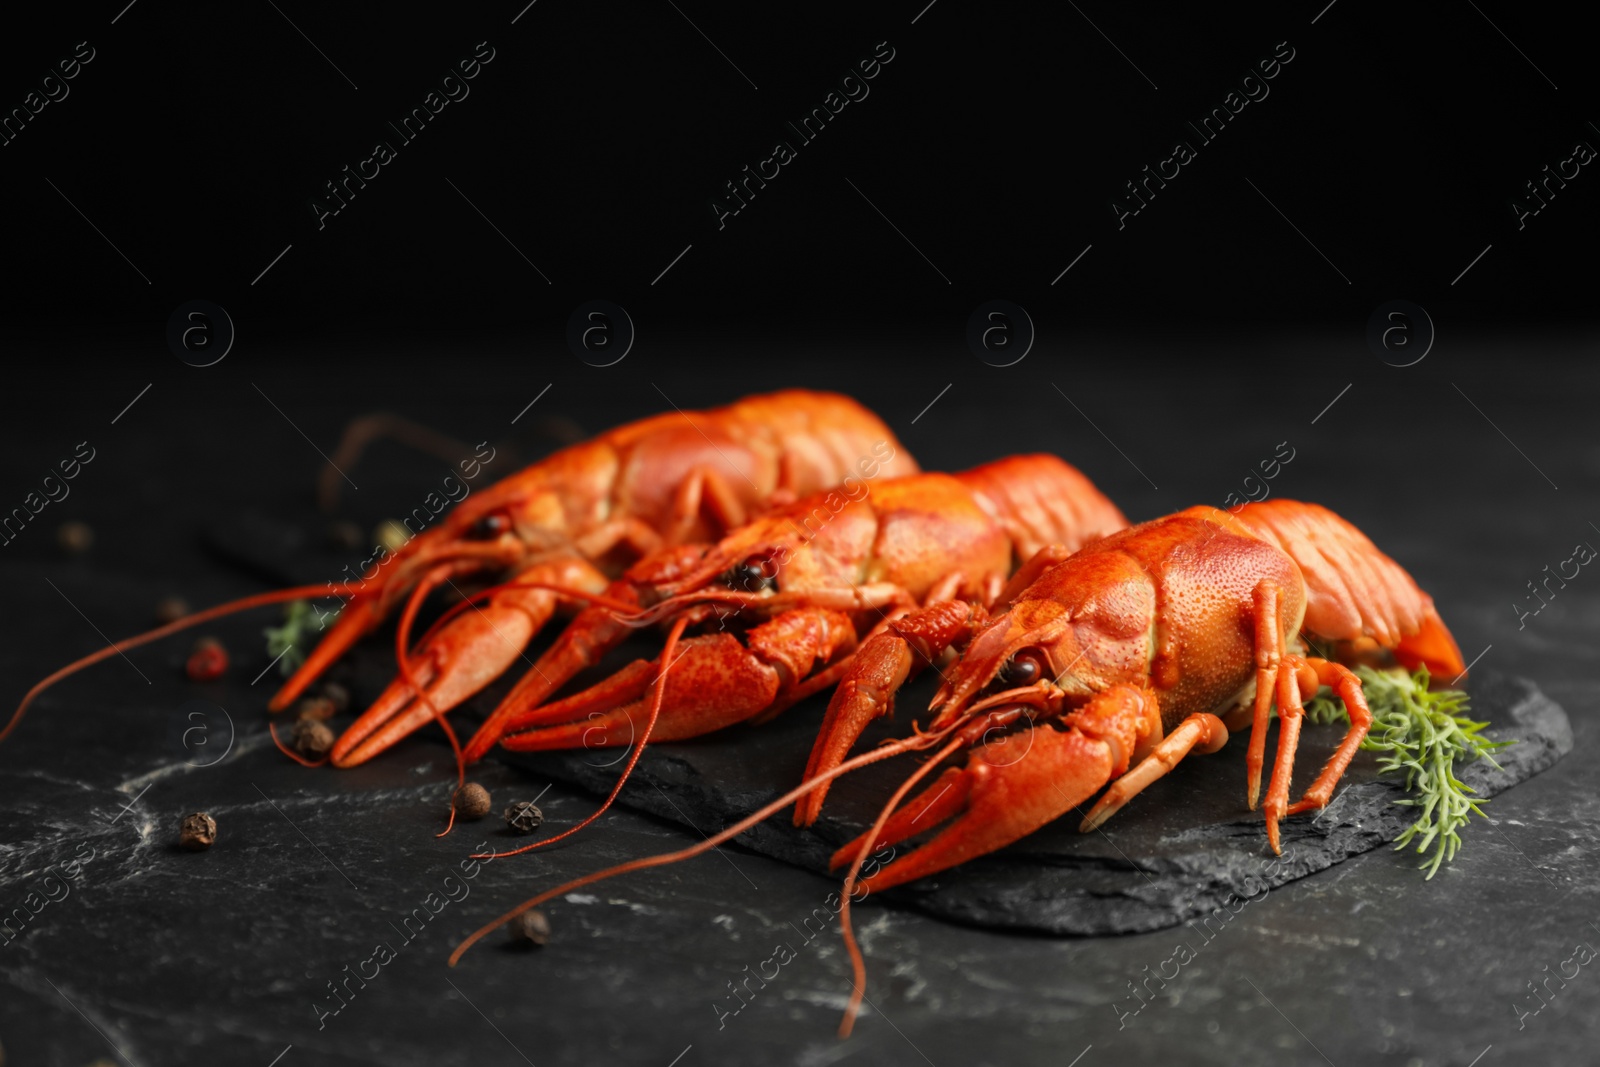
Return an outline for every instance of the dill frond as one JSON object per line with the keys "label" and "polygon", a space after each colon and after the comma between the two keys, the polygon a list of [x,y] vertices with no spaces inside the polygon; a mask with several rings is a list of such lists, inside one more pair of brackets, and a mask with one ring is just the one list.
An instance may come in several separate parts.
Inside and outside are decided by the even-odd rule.
{"label": "dill frond", "polygon": [[[1486,817],[1472,789],[1460,781],[1454,773],[1457,761],[1468,763],[1483,758],[1499,770],[1491,754],[1515,741],[1495,741],[1480,733],[1488,724],[1466,718],[1468,695],[1458,690],[1428,691],[1429,675],[1424,667],[1411,674],[1397,668],[1385,672],[1361,665],[1355,668],[1375,721],[1360,748],[1378,753],[1380,773],[1405,774],[1405,788],[1410,797],[1395,802],[1418,809],[1418,819],[1395,841],[1397,850],[1415,842],[1417,853],[1433,852],[1421,865],[1430,880],[1442,864],[1452,860],[1461,844],[1459,832],[1473,813]],[[1349,723],[1347,708],[1326,686],[1305,706],[1308,720],[1318,723]]]}

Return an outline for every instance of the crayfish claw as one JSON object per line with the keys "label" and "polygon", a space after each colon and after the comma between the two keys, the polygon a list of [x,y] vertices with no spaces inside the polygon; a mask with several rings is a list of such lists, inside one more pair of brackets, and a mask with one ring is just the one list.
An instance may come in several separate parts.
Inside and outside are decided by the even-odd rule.
{"label": "crayfish claw", "polygon": [[[951,768],[887,821],[872,845],[874,849],[896,844],[953,817],[931,840],[882,867],[861,883],[866,892],[889,888],[935,873],[1004,847],[1068,812],[1101,789],[1113,771],[1113,747],[1074,728],[1059,730],[1043,724],[1009,735],[972,750],[965,768]],[[862,850],[865,834],[836,851],[831,861],[835,868],[850,862]]]}

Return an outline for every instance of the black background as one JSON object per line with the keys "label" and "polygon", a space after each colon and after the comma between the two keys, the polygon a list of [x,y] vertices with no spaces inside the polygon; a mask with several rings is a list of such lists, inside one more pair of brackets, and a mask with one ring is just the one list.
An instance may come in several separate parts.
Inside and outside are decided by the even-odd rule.
{"label": "black background", "polygon": [[[723,5],[520,3],[412,8],[136,2],[10,19],[0,45],[0,106],[9,109],[85,39],[97,56],[0,154],[8,270],[0,295],[8,381],[0,506],[10,509],[85,438],[99,450],[72,492],[2,550],[12,638],[0,652],[9,691],[147,621],[153,600],[175,590],[202,604],[263,588],[201,549],[206,526],[252,512],[311,522],[320,459],[354,416],[389,409],[468,442],[493,439],[527,460],[552,446],[562,417],[590,432],[675,405],[693,409],[784,384],[847,390],[881,413],[926,468],[955,469],[1025,449],[1051,449],[1080,466],[1136,520],[1225,496],[1283,439],[1299,450],[1276,492],[1325,502],[1358,523],[1436,595],[1466,654],[1534,678],[1573,713],[1579,751],[1549,774],[1501,798],[1454,868],[1424,888],[1407,857],[1378,852],[1273,894],[1160,1008],[1118,1030],[1125,981],[1171,953],[1161,935],[1057,942],[954,929],[908,913],[880,912],[872,976],[885,992],[849,1047],[830,1037],[847,972],[837,950],[820,947],[757,1019],[720,1033],[706,1006],[828,882],[745,855],[763,899],[718,862],[630,885],[627,899],[656,911],[566,909],[564,948],[537,963],[496,953],[459,987],[504,1030],[504,1043],[439,980],[444,947],[528,888],[692,836],[625,812],[536,869],[506,872],[340,1024],[319,1032],[307,1003],[463,849],[428,837],[449,774],[434,743],[357,776],[305,775],[258,748],[229,776],[172,776],[144,798],[145,832],[105,824],[139,789],[114,786],[171,761],[167,719],[193,694],[175,672],[186,643],[135,654],[151,687],[115,662],[46,701],[0,755],[7,797],[4,904],[89,821],[111,862],[6,960],[0,1038],[17,1063],[270,1061],[423,1063],[565,1062],[684,1062],[1069,1062],[1078,1054],[1183,1062],[1469,1063],[1576,1057],[1594,1038],[1593,990],[1580,983],[1522,1030],[1505,1006],[1566,957],[1595,912],[1590,714],[1600,613],[1581,584],[1519,629],[1525,585],[1593,532],[1593,236],[1597,199],[1586,169],[1520,230],[1509,202],[1594,130],[1592,48],[1569,14],[1500,4],[1239,6],[1143,11],[1110,5]],[[709,202],[883,40],[896,57],[793,163],[720,231]],[[307,203],[483,40],[496,59],[321,231]],[[1282,41],[1296,58],[1121,231],[1109,202]],[[441,463],[380,444],[340,507],[365,527],[434,486]],[[197,370],[166,348],[167,316],[193,298],[226,307],[239,336],[225,361]],[[966,347],[967,316],[991,298],[1026,307],[1039,339],[1019,365],[988,367]],[[615,367],[584,364],[564,340],[572,309],[597,297],[627,308],[639,340]],[[1425,306],[1439,337],[1422,363],[1392,367],[1365,344],[1369,315],[1394,298]],[[198,876],[163,849],[168,823],[198,806],[232,812],[240,849]],[[66,518],[89,520],[99,536],[89,557],[63,558],[51,531]],[[261,699],[242,677],[224,699],[257,741]],[[225,629],[248,676],[262,665],[253,618]],[[363,893],[318,865],[311,838],[350,862]],[[575,820],[593,800],[556,789],[546,810]],[[303,840],[250,785],[295,801]]]}
{"label": "black background", "polygon": [[[1346,0],[1323,14],[1280,6],[1160,12],[935,3],[923,16],[887,5],[777,5],[759,14],[738,6],[675,10],[671,4],[536,4],[510,26],[518,6],[444,5],[418,11],[352,7],[296,11],[140,1],[114,24],[80,7],[4,39],[5,107],[18,106],[36,79],[86,39],[97,57],[3,152],[14,272],[5,289],[9,322],[61,336],[61,322],[113,326],[108,342],[136,347],[179,302],[200,296],[226,306],[248,338],[364,326],[395,335],[422,321],[458,331],[504,330],[532,352],[559,338],[568,310],[595,294],[622,303],[652,335],[785,330],[937,329],[995,295],[1026,305],[1048,332],[1167,323],[1359,325],[1378,302],[1405,296],[1445,323],[1584,321],[1588,313],[1581,238],[1596,218],[1582,173],[1519,233],[1508,202],[1581,139],[1593,140],[1587,42],[1555,20],[1451,4],[1381,10]],[[319,230],[307,202],[374,143],[482,40],[497,56],[397,159]],[[721,231],[708,203],[747,164],[752,165],[882,40],[896,57],[814,142]],[[1251,105],[1121,232],[1109,204],[1146,164],[1154,166],[1279,41],[1296,55]],[[852,181],[938,268],[929,267],[849,185]],[[59,194],[65,194],[139,269],[115,255]],[[454,183],[533,264],[519,257],[448,183]],[[1454,289],[1449,283],[1490,242],[1497,247]],[[1332,269],[1260,195],[1265,194],[1337,267]],[[1088,244],[1095,247],[1059,285],[1049,283]],[[289,243],[295,247],[254,287],[249,283]],[[653,288],[650,282],[690,243],[695,247]]]}

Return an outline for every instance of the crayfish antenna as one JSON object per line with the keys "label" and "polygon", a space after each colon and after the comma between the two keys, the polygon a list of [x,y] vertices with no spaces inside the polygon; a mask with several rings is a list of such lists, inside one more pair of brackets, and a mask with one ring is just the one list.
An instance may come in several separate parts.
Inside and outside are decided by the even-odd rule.
{"label": "crayfish antenna", "polygon": [[212,620],[258,607],[300,600],[308,600],[343,595],[357,595],[356,582],[315,586],[302,586],[251,595],[190,614],[162,626],[116,642],[58,669],[28,690],[0,734],[0,743],[12,733],[33,701],[41,694],[58,682],[96,663]]}
{"label": "crayfish antenna", "polygon": [[914,785],[967,742],[966,736],[959,735],[906,779],[881,809],[872,827],[862,836],[842,889],[840,915],[841,931],[852,965],[852,994],[837,1033],[841,1039],[849,1037],[864,998],[866,979],[865,962],[853,930],[850,914],[851,899],[861,868],[895,809]]}
{"label": "crayfish antenna", "polygon": [[601,817],[612,805],[631,776],[652,734],[663,704],[667,674],[673,662],[678,641],[689,621],[687,617],[678,619],[667,637],[661,657],[662,666],[655,681],[646,724],[634,747],[627,764],[603,804],[595,811],[576,825],[556,835],[507,852],[495,852],[487,854],[473,854],[472,859],[492,859],[515,855],[548,846],[579,832]]}
{"label": "crayfish antenna", "polygon": [[809,793],[822,783],[866,765],[906,752],[928,748],[948,735],[953,726],[937,733],[920,735],[914,738],[887,741],[878,748],[851,759],[805,782],[732,825],[685,849],[636,859],[585,875],[532,897],[472,933],[455,947],[448,960],[449,967],[456,966],[466,951],[497,928],[533,908],[578,889],[634,871],[672,864],[703,854],[738,836]]}
{"label": "crayfish antenna", "polygon": [[[462,747],[454,730],[427,692],[418,682],[413,672],[408,650],[409,635],[417,613],[429,593],[441,581],[448,580],[448,567],[441,567],[432,572],[418,584],[409,598],[396,632],[397,663],[402,677],[446,735],[451,747],[457,772],[457,791],[465,782],[465,763]],[[436,837],[446,837],[453,828],[456,818],[455,789],[451,795],[450,811],[447,826]]]}
{"label": "crayfish antenna", "polygon": [[634,604],[630,607],[610,595],[616,586],[604,596],[588,597],[593,609],[580,613],[502,700],[467,744],[467,760],[473,763],[504,738],[536,727],[561,724],[567,721],[559,705],[546,703],[560,688],[586,668],[597,665],[603,655],[621,644],[630,633],[671,616],[673,611],[711,602],[752,603],[753,597],[729,591],[674,597],[649,606]]}

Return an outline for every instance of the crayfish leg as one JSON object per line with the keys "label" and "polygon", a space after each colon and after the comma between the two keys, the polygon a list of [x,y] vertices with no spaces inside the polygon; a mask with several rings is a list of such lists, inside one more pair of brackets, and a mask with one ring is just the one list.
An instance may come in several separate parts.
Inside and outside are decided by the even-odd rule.
{"label": "crayfish leg", "polygon": [[1325,807],[1370,728],[1372,720],[1359,677],[1343,665],[1314,657],[1306,657],[1305,662],[1316,674],[1319,684],[1333,688],[1345,704],[1349,715],[1350,725],[1339,747],[1328,760],[1320,774],[1301,800],[1285,810],[1285,816]]}
{"label": "crayfish leg", "polygon": [[1304,657],[1292,654],[1284,656],[1277,675],[1277,704],[1279,723],[1278,747],[1271,778],[1263,808],[1268,839],[1275,854],[1281,855],[1279,822],[1287,813],[1289,792],[1300,732],[1304,719],[1303,697],[1315,694],[1319,685],[1315,671]]}
{"label": "crayfish leg", "polygon": [[1259,801],[1261,776],[1265,760],[1266,735],[1275,696],[1279,697],[1280,716],[1283,702],[1278,693],[1281,669],[1287,654],[1282,613],[1283,591],[1273,581],[1262,581],[1253,592],[1253,605],[1255,632],[1256,686],[1251,733],[1247,753],[1247,807],[1254,811]]}
{"label": "crayfish leg", "polygon": [[1214,753],[1226,743],[1229,733],[1221,720],[1209,713],[1196,713],[1187,718],[1161,741],[1138,765],[1116,780],[1080,823],[1080,831],[1085,832],[1098,828],[1142,790],[1168,773],[1186,756],[1196,751],[1202,754]]}
{"label": "crayfish leg", "polygon": [[[964,601],[943,601],[911,612],[862,643],[834,694],[808,760],[805,776],[806,781],[841,764],[872,720],[892,713],[896,694],[919,662],[932,663],[944,650],[969,639],[976,628],[989,620],[982,606]],[[818,818],[829,787],[825,782],[798,803],[793,820],[797,826],[809,826]]]}
{"label": "crayfish leg", "polygon": [[666,544],[680,544],[694,540],[696,522],[703,518],[711,536],[724,534],[746,524],[750,518],[748,510],[738,495],[718,470],[709,466],[696,466],[680,482],[673,502],[672,511],[666,523]]}
{"label": "crayfish leg", "polygon": [[[1254,592],[1257,678],[1253,719],[1247,758],[1247,791],[1252,811],[1258,801],[1270,712],[1276,702],[1279,720],[1278,747],[1264,808],[1268,840],[1275,854],[1281,854],[1279,823],[1283,817],[1325,806],[1373,721],[1357,676],[1346,667],[1321,658],[1285,652],[1284,624],[1281,615],[1282,594],[1274,582],[1263,581]],[[1288,803],[1294,760],[1304,715],[1303,700],[1314,695],[1323,684],[1334,688],[1349,709],[1351,724],[1339,746],[1302,800],[1291,807]]]}

